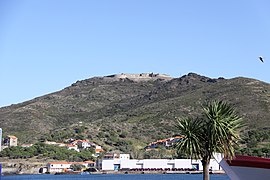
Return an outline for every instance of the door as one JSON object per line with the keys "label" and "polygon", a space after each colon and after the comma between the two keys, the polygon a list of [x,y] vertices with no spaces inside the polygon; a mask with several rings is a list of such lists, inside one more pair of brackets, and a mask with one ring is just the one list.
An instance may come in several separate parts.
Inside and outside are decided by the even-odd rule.
{"label": "door", "polygon": [[200,170],[199,169],[199,164],[192,164],[192,169]]}
{"label": "door", "polygon": [[114,171],[119,171],[120,169],[120,164],[114,164]]}

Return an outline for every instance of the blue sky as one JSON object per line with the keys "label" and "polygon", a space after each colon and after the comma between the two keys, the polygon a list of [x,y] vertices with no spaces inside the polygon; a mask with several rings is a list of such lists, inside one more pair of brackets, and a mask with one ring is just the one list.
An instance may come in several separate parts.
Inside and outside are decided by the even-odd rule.
{"label": "blue sky", "polygon": [[[203,1],[197,0],[110,0],[0,0],[0,78],[1,82],[0,107],[18,103],[62,89],[77,81],[96,76],[102,76],[119,73],[144,73],[149,72],[162,73],[177,77],[193,72],[213,78],[223,77],[230,78],[241,76],[258,79],[270,83],[270,20],[270,0],[228,0],[224,1],[208,0]],[[265,56],[265,62],[261,63],[257,56]]]}

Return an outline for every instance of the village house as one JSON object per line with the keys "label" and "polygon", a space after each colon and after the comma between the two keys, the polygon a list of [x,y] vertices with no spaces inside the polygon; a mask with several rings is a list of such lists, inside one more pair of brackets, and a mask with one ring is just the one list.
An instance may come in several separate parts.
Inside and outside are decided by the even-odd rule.
{"label": "village house", "polygon": [[160,140],[154,141],[156,142],[152,142],[144,148],[147,150],[149,150],[163,146],[163,147],[168,148],[172,147],[174,144],[181,140],[182,136],[176,136],[174,137],[168,138]]}
{"label": "village house", "polygon": [[70,150],[74,150],[78,152],[79,152],[83,149],[90,148],[92,147],[95,151],[96,152],[92,155],[96,157],[97,157],[101,154],[100,153],[104,152],[104,151],[101,146],[98,145],[92,142],[90,142],[87,140],[73,140],[72,138],[72,140],[69,144],[53,142],[54,141],[45,141],[45,144],[52,145],[56,145],[62,147],[68,147],[66,148]]}
{"label": "village house", "polygon": [[17,146],[18,140],[19,139],[15,136],[9,135],[5,137],[4,140],[3,145],[6,146],[10,147],[15,146]]}
{"label": "village house", "polygon": [[77,145],[71,144],[67,144],[66,147],[70,150],[74,150],[78,152],[80,152],[80,151]]}
{"label": "village house", "polygon": [[100,154],[100,153],[104,152],[104,151],[101,146],[96,145],[95,150],[95,156],[99,156]]}
{"label": "village house", "polygon": [[108,160],[115,159],[130,159],[130,154],[126,154],[112,153],[107,153],[109,154],[105,154],[103,158],[104,159]]}
{"label": "village house", "polygon": [[[104,151],[101,146],[98,145],[92,142],[90,142],[87,140],[75,140],[71,142],[68,147],[69,149],[73,149],[79,152],[82,149],[90,148],[91,147],[95,149],[95,153],[96,154],[92,155],[97,157],[101,154],[100,153],[104,152]],[[77,149],[75,148],[76,146],[77,148]]]}
{"label": "village house", "polygon": [[92,147],[94,147],[95,144],[90,142],[87,140],[77,140],[77,142],[76,143],[79,148],[84,149]]}
{"label": "village house", "polygon": [[49,173],[59,173],[64,172],[73,171],[72,167],[71,167],[73,164],[82,165],[86,168],[83,169],[91,168],[89,167],[93,167],[95,166],[95,162],[91,161],[79,162],[71,162],[62,161],[58,162],[49,162],[47,165],[47,169]]}

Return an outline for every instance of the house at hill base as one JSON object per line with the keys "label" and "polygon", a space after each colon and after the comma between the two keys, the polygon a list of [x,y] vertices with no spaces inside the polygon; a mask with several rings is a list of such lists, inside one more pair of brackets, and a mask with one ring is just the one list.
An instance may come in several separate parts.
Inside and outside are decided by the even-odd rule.
{"label": "house at hill base", "polygon": [[4,140],[3,145],[6,146],[10,147],[15,146],[17,146],[18,142],[18,138],[17,137],[12,135],[9,135],[5,137]]}
{"label": "house at hill base", "polygon": [[73,171],[73,169],[71,167],[73,164],[82,165],[86,168],[85,169],[96,166],[94,161],[77,162],[71,162],[61,161],[59,162],[49,162],[47,165],[47,171],[50,173],[60,173],[64,172]]}

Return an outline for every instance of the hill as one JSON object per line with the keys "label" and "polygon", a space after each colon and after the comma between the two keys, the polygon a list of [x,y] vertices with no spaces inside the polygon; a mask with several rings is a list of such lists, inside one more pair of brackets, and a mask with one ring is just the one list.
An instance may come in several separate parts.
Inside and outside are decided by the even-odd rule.
{"label": "hill", "polygon": [[217,99],[224,100],[232,104],[243,118],[249,129],[268,131],[270,128],[269,118],[270,120],[270,84],[254,79],[240,77],[229,79],[220,78],[215,79],[199,75],[194,73],[190,73],[179,78],[172,78],[167,75],[157,74],[124,74],[90,78],[85,80],[79,81],[60,91],[43,96],[18,104],[0,108],[0,124],[5,134],[11,134],[17,136],[21,143],[31,143],[42,140],[49,139],[57,140],[61,141],[68,138],[87,138],[103,146],[109,150],[119,150],[125,152],[143,147],[150,142],[177,134],[177,131],[174,126],[175,121],[175,117],[188,116],[198,117],[201,112],[201,106],[205,101]]}

